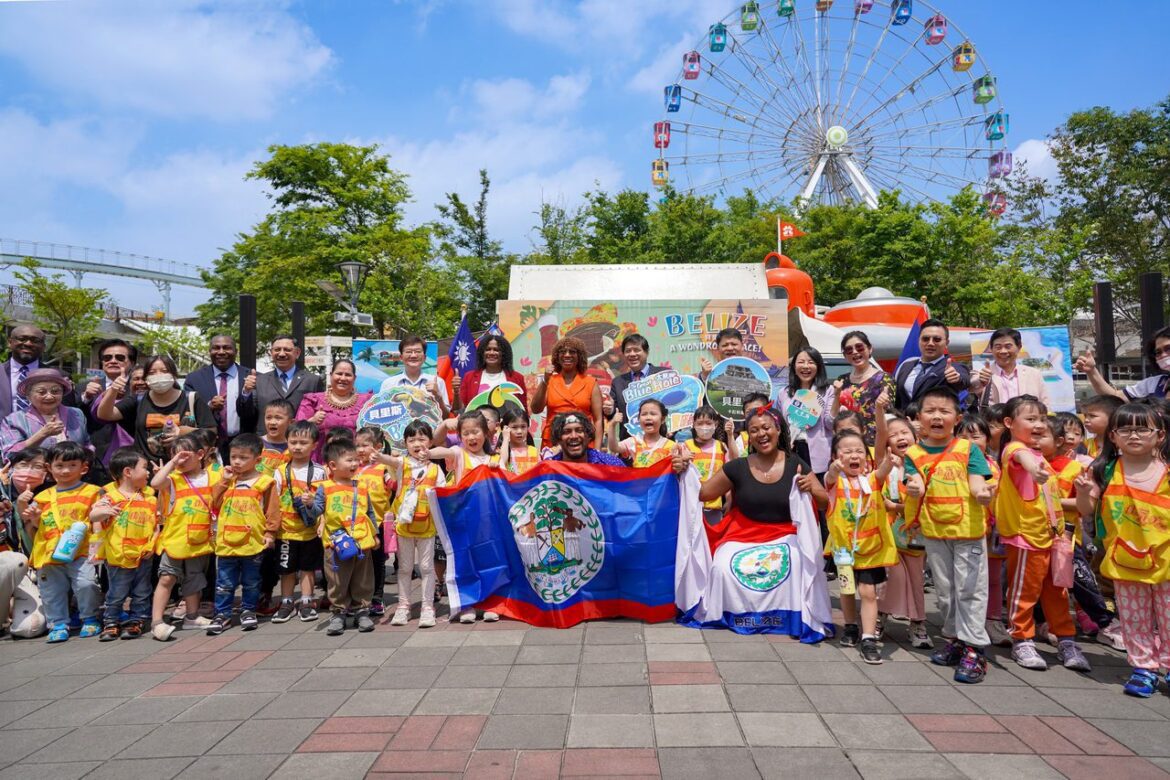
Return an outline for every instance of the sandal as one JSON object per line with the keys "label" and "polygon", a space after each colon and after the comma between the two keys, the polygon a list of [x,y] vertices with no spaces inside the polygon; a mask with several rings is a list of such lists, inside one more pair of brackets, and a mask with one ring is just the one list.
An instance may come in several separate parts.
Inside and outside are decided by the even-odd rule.
{"label": "sandal", "polygon": [[99,635],[101,633],[102,627],[100,623],[96,620],[86,620],[83,623],[79,632],[79,637],[83,638],[87,638]]}
{"label": "sandal", "polygon": [[49,633],[47,639],[47,643],[58,643],[67,641],[69,638],[69,630],[67,624],[57,624]]}

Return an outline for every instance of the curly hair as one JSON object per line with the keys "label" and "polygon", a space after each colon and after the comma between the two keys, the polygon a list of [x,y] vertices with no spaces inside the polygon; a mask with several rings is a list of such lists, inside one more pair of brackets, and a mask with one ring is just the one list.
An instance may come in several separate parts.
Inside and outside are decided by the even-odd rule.
{"label": "curly hair", "polygon": [[493,334],[481,338],[477,351],[477,367],[481,370],[486,369],[486,362],[485,353],[488,346],[494,344],[498,347],[501,353],[501,364],[503,372],[508,373],[513,372],[513,354],[511,345],[505,337]]}
{"label": "curly hair", "polygon": [[566,352],[575,354],[577,361],[576,371],[584,375],[588,368],[588,355],[585,344],[581,339],[574,337],[564,337],[557,341],[552,348],[550,359],[553,367],[557,373],[561,373],[561,359]]}
{"label": "curly hair", "polygon": [[588,443],[592,441],[596,432],[593,422],[587,415],[575,412],[557,414],[552,424],[551,437],[552,442],[559,444],[566,426],[571,423],[576,423],[582,426]]}

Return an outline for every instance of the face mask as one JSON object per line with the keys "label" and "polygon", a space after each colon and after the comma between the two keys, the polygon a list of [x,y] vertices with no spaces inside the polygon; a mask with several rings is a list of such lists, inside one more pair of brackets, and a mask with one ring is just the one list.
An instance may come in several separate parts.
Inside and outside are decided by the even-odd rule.
{"label": "face mask", "polygon": [[172,375],[168,373],[162,374],[154,374],[146,377],[146,382],[151,391],[158,392],[163,392],[174,387],[174,379]]}
{"label": "face mask", "polygon": [[715,426],[709,425],[703,425],[701,426],[695,426],[695,433],[702,438],[713,436],[715,430]]}
{"label": "face mask", "polygon": [[1170,371],[1170,355],[1164,355],[1157,360],[1157,365],[1163,370]]}

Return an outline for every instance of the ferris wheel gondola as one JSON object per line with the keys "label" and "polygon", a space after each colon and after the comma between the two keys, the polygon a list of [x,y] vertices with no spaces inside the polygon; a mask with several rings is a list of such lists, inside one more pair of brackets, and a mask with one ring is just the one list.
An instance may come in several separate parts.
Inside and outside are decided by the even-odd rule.
{"label": "ferris wheel gondola", "polygon": [[[998,181],[1011,170],[1011,156],[1004,143],[1008,132],[1008,113],[1001,104],[997,82],[973,44],[950,18],[921,0],[834,2],[830,0],[778,0],[741,4],[712,26],[692,50],[683,54],[680,76],[665,89],[665,110],[670,114],[665,139],[656,127],[654,143],[665,166],[654,169],[654,184],[697,194],[728,194],[747,186],[763,197],[823,203],[861,202],[876,207],[879,192],[896,190],[912,200],[925,202],[944,199],[963,187],[974,187],[997,214],[1007,206]],[[886,6],[888,14],[876,12],[875,6]]]}

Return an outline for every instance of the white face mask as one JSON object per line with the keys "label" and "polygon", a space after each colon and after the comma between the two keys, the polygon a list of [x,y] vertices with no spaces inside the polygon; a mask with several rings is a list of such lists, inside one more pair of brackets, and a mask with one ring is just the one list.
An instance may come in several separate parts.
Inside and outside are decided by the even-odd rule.
{"label": "white face mask", "polygon": [[705,438],[713,436],[715,431],[715,426],[711,425],[698,425],[694,427],[696,435]]}
{"label": "white face mask", "polygon": [[174,384],[174,377],[168,373],[150,375],[146,377],[146,382],[151,391],[158,392],[162,392],[173,388]]}
{"label": "white face mask", "polygon": [[1164,355],[1157,360],[1157,365],[1163,370],[1170,371],[1170,355]]}

